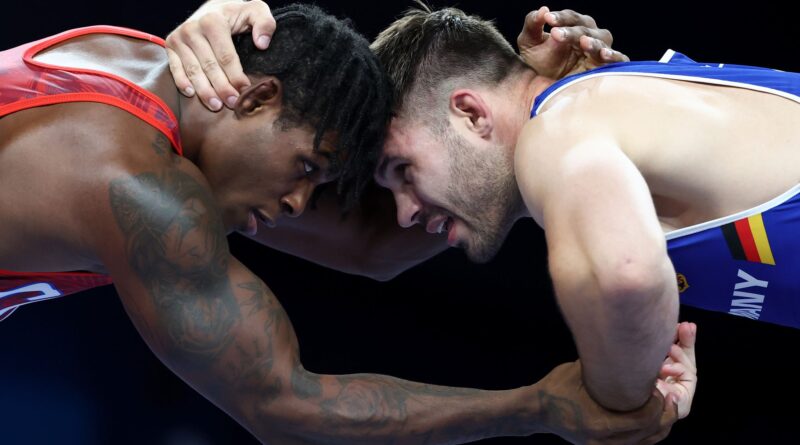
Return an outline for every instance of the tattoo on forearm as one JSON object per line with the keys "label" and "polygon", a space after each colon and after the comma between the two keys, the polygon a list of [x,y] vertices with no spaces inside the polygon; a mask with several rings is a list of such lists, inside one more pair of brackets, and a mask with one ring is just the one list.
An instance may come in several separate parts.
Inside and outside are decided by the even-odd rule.
{"label": "tattoo on forearm", "polygon": [[109,194],[112,211],[125,237],[128,260],[145,286],[149,289],[162,321],[179,353],[190,359],[206,362],[222,351],[231,341],[231,327],[240,316],[227,274],[229,252],[222,224],[210,195],[204,187],[188,174],[175,170],[170,170],[162,174],[146,173],[112,181]]}
{"label": "tattoo on forearm", "polygon": [[544,415],[543,422],[548,425],[562,425],[567,426],[574,431],[582,431],[585,427],[583,414],[580,405],[573,400],[555,396],[541,389],[538,394]]}

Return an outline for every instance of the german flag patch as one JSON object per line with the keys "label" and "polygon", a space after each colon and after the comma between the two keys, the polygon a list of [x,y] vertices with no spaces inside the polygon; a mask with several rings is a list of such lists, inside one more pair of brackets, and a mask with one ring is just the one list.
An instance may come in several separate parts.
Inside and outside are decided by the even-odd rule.
{"label": "german flag patch", "polygon": [[775,265],[775,262],[763,221],[762,214],[758,214],[744,219],[739,220],[721,227],[726,242],[733,258],[739,260],[764,264]]}

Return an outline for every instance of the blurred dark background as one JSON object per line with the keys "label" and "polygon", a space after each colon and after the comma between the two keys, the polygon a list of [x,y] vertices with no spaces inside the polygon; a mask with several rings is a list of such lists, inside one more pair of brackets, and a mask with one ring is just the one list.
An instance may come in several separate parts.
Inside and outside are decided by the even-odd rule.
{"label": "blurred dark background", "polygon": [[[488,265],[471,265],[459,251],[449,251],[387,283],[345,275],[260,247],[235,235],[231,237],[233,252],[262,277],[280,298],[296,327],[305,367],[319,373],[376,372],[437,384],[502,389],[534,383],[556,365],[577,358],[571,338],[555,306],[545,268],[546,253],[541,231],[530,220],[517,225],[499,256]],[[0,383],[0,444],[160,444],[169,445],[250,444],[256,441],[233,421],[178,379],[154,358],[128,320],[113,290],[109,288],[22,308],[0,325]],[[667,444],[768,444],[797,443],[796,402],[800,392],[795,381],[800,372],[795,356],[800,344],[800,331],[682,307],[681,318],[699,324],[698,354],[700,383],[691,416],[675,426]],[[570,8],[592,15],[600,26],[613,30],[615,47],[635,59],[656,59],[670,47],[698,60],[759,65],[800,72],[796,35],[797,11],[766,0],[743,9],[725,1],[681,2],[550,1],[551,10]],[[0,10],[0,48],[7,48],[74,27],[96,24],[128,26],[164,36],[201,4],[191,0],[118,2],[74,1],[5,2]],[[315,2],[335,14],[352,18],[359,30],[371,39],[411,1],[320,1]],[[456,5],[469,12],[495,19],[501,31],[514,43],[526,13],[541,4],[529,1],[434,1],[434,6]],[[552,436],[539,435],[528,438],[490,439],[481,444],[540,444],[565,443]],[[274,0],[273,7],[288,3]]]}

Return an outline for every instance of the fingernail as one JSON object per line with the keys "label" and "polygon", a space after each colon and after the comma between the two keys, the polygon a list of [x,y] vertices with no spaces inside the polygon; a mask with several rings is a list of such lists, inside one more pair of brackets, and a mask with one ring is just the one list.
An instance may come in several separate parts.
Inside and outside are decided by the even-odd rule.
{"label": "fingernail", "polygon": [[257,42],[257,46],[261,49],[266,49],[268,46],[271,40],[272,39],[268,36],[266,35],[262,35],[258,37]]}
{"label": "fingernail", "polygon": [[552,21],[556,22],[558,21],[558,17],[557,14],[553,13],[549,13],[549,15]]}
{"label": "fingernail", "polygon": [[213,98],[209,100],[209,104],[212,109],[216,111],[222,108],[222,103],[219,99],[215,98]]}
{"label": "fingernail", "polygon": [[564,39],[567,37],[567,31],[565,29],[561,28],[560,27],[559,31],[561,38]]}
{"label": "fingernail", "polygon": [[233,108],[235,105],[237,101],[238,97],[236,96],[229,96],[226,100],[226,105],[227,103],[228,107]]}
{"label": "fingernail", "polygon": [[190,87],[186,87],[188,88],[185,88],[184,93],[188,96],[192,96],[196,93],[195,92],[194,88]]}
{"label": "fingernail", "polygon": [[605,48],[602,50],[602,54],[604,58],[611,58],[613,54],[613,51],[607,48]]}

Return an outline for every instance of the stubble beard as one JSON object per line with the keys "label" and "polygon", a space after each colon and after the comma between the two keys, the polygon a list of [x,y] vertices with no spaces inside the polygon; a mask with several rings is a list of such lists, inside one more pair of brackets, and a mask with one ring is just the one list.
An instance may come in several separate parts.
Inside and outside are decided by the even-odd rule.
{"label": "stubble beard", "polygon": [[485,263],[492,259],[498,252],[511,229],[521,213],[523,202],[515,178],[513,162],[502,147],[494,147],[484,152],[468,145],[467,141],[451,130],[447,130],[444,142],[450,157],[450,173],[451,181],[447,190],[446,197],[452,208],[458,212],[458,216],[469,228],[469,236],[459,242],[470,260],[477,263]]}

